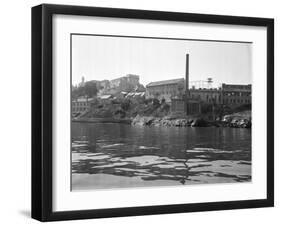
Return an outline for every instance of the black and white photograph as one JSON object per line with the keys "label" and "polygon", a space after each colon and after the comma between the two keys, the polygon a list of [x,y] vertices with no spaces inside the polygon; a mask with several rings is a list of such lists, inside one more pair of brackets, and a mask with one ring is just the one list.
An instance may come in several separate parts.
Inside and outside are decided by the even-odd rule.
{"label": "black and white photograph", "polygon": [[159,37],[146,37],[72,33],[70,37],[71,107],[71,191],[110,189],[169,186],[186,186],[222,183],[248,183],[252,181],[252,56],[252,42],[171,38]]}
{"label": "black and white photograph", "polygon": [[[32,218],[41,221],[75,220],[118,217],[129,219],[134,216],[155,215],[175,214],[175,218],[164,222],[184,222],[182,213],[225,210],[253,208],[274,207],[274,19],[245,14],[215,11],[209,15],[187,8],[176,11],[174,2],[169,8],[158,10],[150,5],[145,9],[117,7],[99,7],[95,6],[43,4],[32,7],[32,69],[32,101],[31,210]],[[253,212],[247,210],[248,223],[252,222],[253,216],[263,216],[257,210]],[[188,222],[198,224],[198,214],[188,214]],[[157,218],[154,222],[147,218],[150,224],[160,224]],[[13,136],[16,127],[12,127],[9,136]],[[230,216],[226,213],[224,222],[229,222]],[[5,99],[12,101],[8,91]],[[267,214],[265,220],[273,218]],[[216,222],[218,217],[212,214]],[[204,219],[204,224],[211,221]]]}

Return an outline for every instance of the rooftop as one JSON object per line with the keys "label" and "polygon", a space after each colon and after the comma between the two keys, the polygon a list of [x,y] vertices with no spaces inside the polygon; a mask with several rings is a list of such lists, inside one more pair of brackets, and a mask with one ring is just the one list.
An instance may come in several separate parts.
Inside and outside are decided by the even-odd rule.
{"label": "rooftop", "polygon": [[131,74],[127,74],[127,75],[110,80],[112,81],[116,81],[129,78],[135,78],[139,79],[139,75]]}
{"label": "rooftop", "polygon": [[107,95],[103,95],[99,96],[99,98],[104,100],[109,99],[113,96],[110,94]]}
{"label": "rooftop", "polygon": [[162,81],[152,82],[148,84],[147,85],[146,87],[161,86],[161,85],[176,84],[182,82],[184,82],[184,78],[181,78],[179,79],[164,80]]}
{"label": "rooftop", "polygon": [[145,92],[131,92],[127,94],[126,97],[126,98],[129,97],[136,97],[140,96],[141,97],[145,96]]}
{"label": "rooftop", "polygon": [[93,98],[80,97],[74,100],[72,101],[75,102],[89,102],[93,100]]}

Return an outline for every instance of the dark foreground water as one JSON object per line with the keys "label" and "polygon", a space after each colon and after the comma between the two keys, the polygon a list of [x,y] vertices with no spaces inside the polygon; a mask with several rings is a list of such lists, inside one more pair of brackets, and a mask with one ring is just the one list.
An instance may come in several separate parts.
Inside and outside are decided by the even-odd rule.
{"label": "dark foreground water", "polygon": [[175,127],[141,127],[115,123],[72,123],[72,190],[118,188],[152,186],[193,184],[198,183],[217,183],[240,182],[251,181],[251,129],[225,128],[195,128],[187,127],[183,128]]}

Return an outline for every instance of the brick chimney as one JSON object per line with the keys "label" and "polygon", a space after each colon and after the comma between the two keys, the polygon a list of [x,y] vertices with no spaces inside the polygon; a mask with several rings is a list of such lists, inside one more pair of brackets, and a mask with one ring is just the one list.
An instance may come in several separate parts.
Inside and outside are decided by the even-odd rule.
{"label": "brick chimney", "polygon": [[190,96],[189,95],[189,54],[186,54],[186,66],[185,81],[185,89],[186,97]]}

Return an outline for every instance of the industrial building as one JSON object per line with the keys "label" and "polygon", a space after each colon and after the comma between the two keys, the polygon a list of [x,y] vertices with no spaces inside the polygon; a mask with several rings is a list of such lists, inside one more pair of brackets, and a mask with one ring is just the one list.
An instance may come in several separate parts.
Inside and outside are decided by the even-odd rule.
{"label": "industrial building", "polygon": [[226,105],[232,108],[236,107],[240,105],[251,104],[252,100],[251,96],[252,88],[250,84],[246,85],[230,84],[222,84],[222,86],[218,88],[211,88],[212,79],[208,78],[206,82],[208,88],[196,88],[193,85],[192,88],[189,88],[189,56],[187,53],[186,58],[186,69],[185,84],[184,95],[180,95],[172,97],[171,106],[171,112],[183,112],[187,114],[201,114],[201,109],[203,104],[222,105]]}
{"label": "industrial building", "polygon": [[222,89],[220,88],[211,88],[209,89],[205,88],[201,88],[197,89],[194,88],[190,89],[189,90],[189,95],[191,99],[194,99],[199,100],[204,103],[215,104],[222,104]]}
{"label": "industrial building", "polygon": [[202,88],[196,89],[189,89],[189,94],[192,99],[196,99],[202,101],[202,103],[206,103],[220,105],[218,104],[226,105],[230,107],[235,107],[240,105],[251,104],[252,101],[251,96],[251,85],[246,85],[226,84],[222,84],[222,86],[218,88],[214,88],[206,89],[207,88],[200,89]]}
{"label": "industrial building", "polygon": [[171,100],[172,98],[182,96],[184,93],[184,78],[179,78],[181,79],[176,79],[168,80],[153,82],[149,83],[146,87],[146,97],[147,99],[152,98],[156,98],[161,101],[162,100],[164,99],[167,103],[171,103]]}
{"label": "industrial building", "polygon": [[186,54],[186,71],[184,87],[183,92],[184,90],[183,95],[175,96],[177,97],[172,98],[171,105],[171,111],[173,112],[177,112],[184,113],[188,115],[199,114],[201,113],[201,100],[193,97],[190,95],[189,84],[189,54]]}
{"label": "industrial building", "polygon": [[252,87],[250,84],[248,85],[227,84],[226,84],[222,84],[222,104],[235,107],[236,106],[246,104],[251,104],[252,102],[251,91],[252,93]]}

